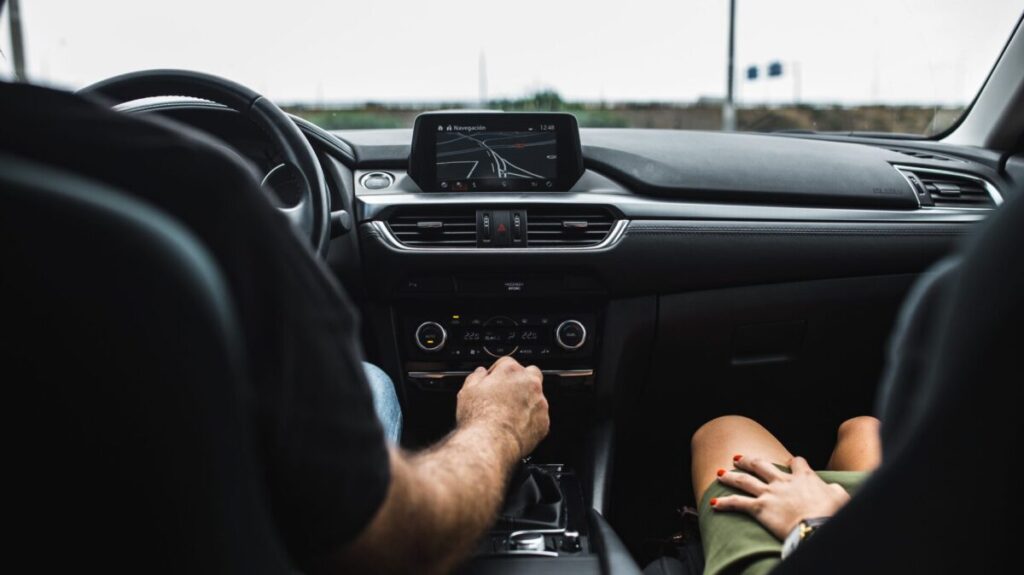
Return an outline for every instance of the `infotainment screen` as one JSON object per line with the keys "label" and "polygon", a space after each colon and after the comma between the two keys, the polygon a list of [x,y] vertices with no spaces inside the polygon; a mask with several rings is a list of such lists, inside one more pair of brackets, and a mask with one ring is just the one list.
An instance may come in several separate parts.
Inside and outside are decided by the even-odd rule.
{"label": "infotainment screen", "polygon": [[426,191],[449,192],[500,191],[567,191],[582,174],[582,165],[577,124],[574,117],[568,114],[542,113],[446,113],[423,114],[417,118],[410,161],[410,175]]}

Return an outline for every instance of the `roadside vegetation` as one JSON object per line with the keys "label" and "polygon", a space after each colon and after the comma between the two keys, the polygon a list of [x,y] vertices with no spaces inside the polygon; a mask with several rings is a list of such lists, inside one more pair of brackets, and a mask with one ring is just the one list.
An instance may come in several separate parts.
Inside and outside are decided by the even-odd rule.
{"label": "roadside vegetation", "polygon": [[[910,105],[892,106],[873,105],[859,106],[802,103],[782,105],[742,105],[737,108],[737,127],[742,131],[812,130],[817,131],[871,131],[922,135],[937,134],[949,128],[963,112],[963,108]],[[557,111],[574,113],[582,127],[642,128],[720,130],[722,126],[721,101],[703,100],[688,104],[657,102],[606,103],[565,101],[555,91],[541,91],[524,98],[491,100],[484,108],[511,111]],[[391,104],[369,102],[361,105],[288,105],[285,109],[328,130],[353,129],[410,128],[417,114],[427,110],[480,108],[463,102]]]}

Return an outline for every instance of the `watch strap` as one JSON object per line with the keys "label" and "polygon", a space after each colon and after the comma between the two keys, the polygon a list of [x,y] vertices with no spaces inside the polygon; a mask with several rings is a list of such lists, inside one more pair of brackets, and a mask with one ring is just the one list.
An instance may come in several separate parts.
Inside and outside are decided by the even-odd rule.
{"label": "watch strap", "polygon": [[794,552],[798,546],[812,534],[817,529],[827,521],[830,517],[819,517],[801,520],[785,539],[781,553],[782,560],[786,558]]}

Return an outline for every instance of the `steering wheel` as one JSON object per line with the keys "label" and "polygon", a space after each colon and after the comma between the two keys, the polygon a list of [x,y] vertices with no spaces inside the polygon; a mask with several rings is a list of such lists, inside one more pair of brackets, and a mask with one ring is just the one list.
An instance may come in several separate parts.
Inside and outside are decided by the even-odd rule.
{"label": "steering wheel", "polygon": [[266,98],[251,89],[229,80],[213,75],[184,70],[147,70],[120,75],[91,85],[79,90],[80,94],[101,96],[115,105],[144,98],[163,96],[182,96],[198,98],[218,103],[234,110],[260,127],[284,160],[284,164],[297,173],[300,192],[298,202],[290,206],[282,206],[277,208],[309,238],[315,251],[322,257],[326,255],[330,229],[330,200],[322,168],[310,144],[287,114]]}

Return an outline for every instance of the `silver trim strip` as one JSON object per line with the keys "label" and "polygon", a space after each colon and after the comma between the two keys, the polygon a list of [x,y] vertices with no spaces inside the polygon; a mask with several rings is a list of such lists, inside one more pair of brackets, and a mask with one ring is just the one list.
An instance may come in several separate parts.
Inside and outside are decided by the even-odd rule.
{"label": "silver trim strip", "polygon": [[[468,370],[455,370],[453,371],[410,371],[406,373],[409,378],[420,379],[442,379],[448,377],[466,377],[472,372]],[[541,370],[543,375],[551,375],[568,378],[583,377],[589,377],[594,375],[594,369],[550,369],[548,370]]]}
{"label": "silver trim strip", "polygon": [[[975,181],[982,184],[994,202],[995,207],[1001,206],[1003,202],[1003,198],[997,188],[987,180],[975,175],[962,172],[934,168],[911,166],[900,164],[893,164],[893,166],[906,179],[912,190],[914,187],[902,170],[918,173],[927,173],[957,177]],[[989,207],[958,207],[959,210],[986,211],[994,209]],[[920,206],[924,210],[931,210],[936,208],[928,206]]]}
{"label": "silver trim strip", "polygon": [[542,374],[547,375],[556,375],[562,377],[589,377],[595,374],[593,369],[569,369],[567,370],[542,370]]}
{"label": "silver trim strip", "polygon": [[[687,201],[637,195],[612,180],[588,170],[571,192],[477,193],[422,193],[401,170],[389,170],[396,178],[396,185],[383,193],[375,193],[358,187],[356,191],[356,216],[361,223],[379,219],[385,209],[400,206],[435,206],[488,204],[496,206],[563,205],[611,206],[619,210],[624,218],[630,220],[684,219],[771,222],[805,221],[822,222],[894,222],[898,223],[971,222],[984,220],[985,214],[979,209],[937,208],[896,210],[855,208],[809,207],[744,204],[723,204]],[[357,177],[364,172],[356,170]]]}
{"label": "silver trim strip", "polygon": [[554,528],[550,529],[530,529],[514,531],[509,534],[508,537],[510,539],[519,535],[534,534],[549,535],[565,533],[566,529],[564,528]]}
{"label": "silver trim strip", "polygon": [[410,246],[402,243],[393,234],[384,221],[374,220],[368,223],[392,248],[400,251],[426,253],[551,253],[574,253],[590,251],[600,251],[611,247],[621,241],[630,220],[620,219],[615,222],[607,237],[599,243],[591,246],[567,247],[486,248],[472,247],[468,248],[458,247],[424,247]]}
{"label": "silver trim strip", "polygon": [[459,370],[460,371],[434,371],[430,372],[426,371],[411,371],[407,373],[407,377],[418,379],[442,379],[446,377],[466,377],[472,372]]}

